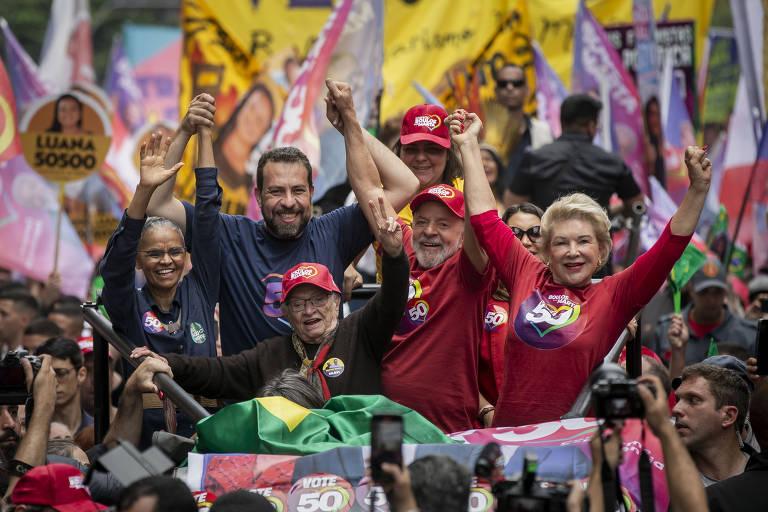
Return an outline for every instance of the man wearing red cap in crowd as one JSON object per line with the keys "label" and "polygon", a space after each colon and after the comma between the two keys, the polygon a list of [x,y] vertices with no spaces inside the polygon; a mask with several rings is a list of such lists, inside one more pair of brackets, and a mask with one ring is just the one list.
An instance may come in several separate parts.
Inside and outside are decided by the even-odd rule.
{"label": "man wearing red cap in crowd", "polygon": [[11,497],[11,502],[14,506],[13,511],[40,510],[40,507],[46,507],[59,512],[82,512],[104,510],[108,508],[93,501],[80,471],[74,467],[66,464],[50,464],[48,465],[35,467],[22,476],[14,488]]}
{"label": "man wearing red cap in crowd", "polygon": [[[236,355],[216,358],[191,357],[174,354],[164,354],[177,382],[190,393],[216,398],[247,400],[257,395],[265,383],[288,368],[297,369],[327,399],[332,396],[348,394],[382,394],[381,377],[381,359],[388,348],[395,328],[402,315],[408,292],[408,262],[403,251],[403,237],[401,228],[394,219],[394,209],[380,196],[378,208],[369,202],[372,217],[377,223],[376,238],[384,249],[383,269],[384,281],[381,288],[365,306],[339,321],[340,292],[328,268],[318,263],[300,263],[285,271],[282,282],[282,309],[293,330],[293,334],[274,337]],[[145,347],[134,349],[133,357],[148,355],[159,358]]]}
{"label": "man wearing red cap in crowd", "polygon": [[477,378],[479,343],[483,326],[484,300],[489,292],[493,273],[487,269],[487,257],[479,248],[471,228],[465,220],[463,193],[453,187],[441,184],[429,187],[414,198],[410,204],[414,215],[412,227],[404,227],[405,246],[412,266],[408,305],[392,342],[392,347],[385,357],[382,378],[386,396],[416,410],[446,432],[454,432],[483,426],[483,421],[492,419],[492,406],[480,408]]}

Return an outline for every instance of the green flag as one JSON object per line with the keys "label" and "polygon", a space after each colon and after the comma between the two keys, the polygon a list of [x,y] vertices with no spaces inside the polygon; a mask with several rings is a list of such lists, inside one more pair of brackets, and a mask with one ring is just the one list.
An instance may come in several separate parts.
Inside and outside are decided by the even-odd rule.
{"label": "green flag", "polygon": [[740,279],[745,281],[745,273],[748,266],[749,257],[748,252],[744,246],[738,243],[735,243],[732,251],[731,258],[728,268],[728,273],[734,275]]}
{"label": "green flag", "polygon": [[258,398],[228,406],[214,415],[199,421],[196,427],[198,435],[196,450],[201,453],[247,453],[304,455],[316,453],[343,446],[362,446],[370,444],[370,425],[373,414],[377,412],[389,412],[403,414],[404,443],[415,444],[455,443],[439,429],[418,413],[379,395],[350,395],[331,398],[322,409],[306,409],[282,397]]}
{"label": "green flag", "polygon": [[679,314],[681,311],[681,290],[694,274],[703,266],[707,259],[706,248],[698,240],[692,240],[685,249],[683,253],[675,264],[671,272],[669,281],[673,291],[674,311]]}

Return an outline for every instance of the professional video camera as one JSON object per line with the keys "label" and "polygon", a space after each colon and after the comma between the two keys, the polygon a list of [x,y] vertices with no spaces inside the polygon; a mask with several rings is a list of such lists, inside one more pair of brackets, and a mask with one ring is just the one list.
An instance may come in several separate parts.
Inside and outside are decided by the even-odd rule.
{"label": "professional video camera", "polygon": [[553,482],[537,480],[538,458],[534,452],[525,453],[522,473],[518,479],[507,480],[503,479],[503,468],[502,453],[498,443],[489,443],[482,450],[475,464],[475,474],[478,479],[488,480],[492,485],[492,492],[496,500],[498,512],[563,512],[567,510],[566,503],[570,490],[566,482]]}
{"label": "professional video camera", "polygon": [[20,348],[14,351],[9,351],[0,362],[0,405],[21,405],[25,404],[29,395],[25,376],[21,361],[23,358],[30,362],[34,375],[36,375],[41,366],[41,359],[37,356],[31,355],[25,350]]}
{"label": "professional video camera", "polygon": [[637,389],[638,385],[646,385],[655,396],[656,392],[654,387],[645,383],[638,383],[635,379],[630,379],[624,369],[614,363],[605,363],[592,374],[591,381],[592,399],[595,417],[606,420],[615,420],[629,418],[643,418],[645,414],[643,403]]}

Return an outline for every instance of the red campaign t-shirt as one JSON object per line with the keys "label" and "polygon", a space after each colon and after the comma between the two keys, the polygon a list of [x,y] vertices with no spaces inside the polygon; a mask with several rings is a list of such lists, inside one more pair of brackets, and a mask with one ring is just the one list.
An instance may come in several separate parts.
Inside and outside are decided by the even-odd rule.
{"label": "red campaign t-shirt", "polygon": [[419,268],[411,243],[412,231],[410,227],[404,226],[404,244],[411,266],[409,298],[403,317],[392,340],[392,348],[384,357],[382,364],[382,383],[385,395],[391,399],[417,411],[447,433],[481,427],[477,420],[479,391],[477,381],[478,355],[485,300],[494,273],[489,269],[483,274],[478,273],[462,249],[439,266],[428,269]]}
{"label": "red campaign t-shirt", "polygon": [[483,329],[481,335],[479,358],[478,377],[479,390],[486,400],[495,405],[498,399],[498,394],[503,381],[505,358],[505,349],[509,323],[509,300],[497,298],[497,289],[502,286],[500,280],[496,279],[489,290],[483,318]]}
{"label": "red campaign t-shirt", "polygon": [[571,288],[555,283],[549,269],[522,246],[493,210],[472,217],[471,221],[478,240],[510,292],[510,324],[506,350],[506,370],[494,420],[494,426],[514,426],[531,424],[558,419],[569,410],[591,372],[603,359],[629,321],[655,294],[690,240],[690,236],[672,236],[668,225],[655,245],[624,271],[582,288]]}

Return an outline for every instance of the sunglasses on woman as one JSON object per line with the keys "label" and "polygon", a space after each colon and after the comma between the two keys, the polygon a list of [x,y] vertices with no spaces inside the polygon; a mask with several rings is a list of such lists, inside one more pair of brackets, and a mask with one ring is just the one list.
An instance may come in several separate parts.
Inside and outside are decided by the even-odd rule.
{"label": "sunglasses on woman", "polygon": [[534,226],[526,230],[517,227],[511,226],[512,233],[521,241],[523,237],[526,234],[531,241],[538,240],[541,236],[541,226]]}

